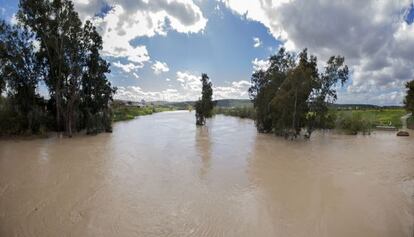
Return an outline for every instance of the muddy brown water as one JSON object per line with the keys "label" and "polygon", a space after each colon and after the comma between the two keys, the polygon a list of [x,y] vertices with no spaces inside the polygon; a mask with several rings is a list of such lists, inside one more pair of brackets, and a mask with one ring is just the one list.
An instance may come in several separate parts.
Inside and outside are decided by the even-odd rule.
{"label": "muddy brown water", "polygon": [[203,236],[394,236],[413,237],[414,211],[414,137],[397,138],[393,132],[377,132],[369,136],[349,136],[330,133],[317,133],[308,141],[288,141],[269,135],[257,134],[252,121],[217,115],[203,128],[194,126],[194,114],[187,112],[167,112],[141,117],[134,120],[115,124],[113,133],[94,136],[81,136],[70,139],[51,138],[47,139],[0,141],[0,236]]}

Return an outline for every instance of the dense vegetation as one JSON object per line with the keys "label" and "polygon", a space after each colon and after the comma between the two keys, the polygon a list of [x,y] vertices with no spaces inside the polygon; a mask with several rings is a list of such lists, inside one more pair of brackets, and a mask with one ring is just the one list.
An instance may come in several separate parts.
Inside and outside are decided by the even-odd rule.
{"label": "dense vegetation", "polygon": [[[4,21],[0,21],[0,92],[7,94],[6,98],[1,98],[0,111],[0,134],[18,134],[25,133],[32,134],[46,130],[64,131],[68,136],[72,136],[73,132],[86,129],[88,133],[95,133],[103,131],[111,131],[111,113],[109,105],[115,90],[107,79],[106,74],[110,72],[108,63],[101,57],[99,52],[102,48],[102,39],[90,21],[82,24],[71,0],[20,0],[17,16],[18,25],[9,25]],[[46,100],[39,95],[38,89],[39,83],[46,84],[50,99]]]}
{"label": "dense vegetation", "polygon": [[333,102],[337,99],[335,87],[339,82],[343,84],[348,78],[348,68],[344,63],[344,58],[339,56],[331,57],[328,61],[323,73],[319,73],[317,67],[317,60],[315,56],[309,56],[306,49],[301,52],[297,57],[281,48],[278,53],[270,58],[270,67],[266,70],[260,70],[253,73],[251,80],[252,85],[249,90],[249,94],[254,106],[256,114],[256,124],[258,131],[267,133],[272,132],[279,136],[287,136],[297,137],[303,128],[307,128],[305,136],[309,137],[314,129],[319,128],[325,128],[332,122],[328,120],[328,104]]}
{"label": "dense vegetation", "polygon": [[133,119],[138,116],[149,115],[158,112],[169,111],[174,109],[173,107],[158,105],[150,105],[141,107],[135,106],[127,106],[122,103],[115,102],[111,105],[113,116],[112,118],[114,122],[120,121],[129,120]]}
{"label": "dense vegetation", "polygon": [[214,105],[212,98],[213,93],[212,84],[209,78],[206,73],[205,75],[204,72],[201,77],[202,89],[202,96],[195,104],[196,125],[204,125],[206,120],[206,118],[210,118],[212,116],[212,112]]}
{"label": "dense vegetation", "polygon": [[[327,118],[325,122],[325,128],[330,129],[335,128],[343,131],[348,134],[355,134],[359,132],[366,134],[370,133],[370,131],[378,126],[392,126],[399,128],[402,126],[401,117],[406,114],[406,110],[400,107],[394,108],[366,105],[359,109],[352,108],[350,109],[343,109],[349,106],[337,105],[330,105],[329,110],[326,116]],[[255,109],[251,106],[227,107],[220,107],[218,106],[213,109],[214,114],[220,114],[244,118],[255,119]],[[408,121],[408,126],[414,127],[414,118],[411,117]],[[371,109],[364,109],[369,108]]]}

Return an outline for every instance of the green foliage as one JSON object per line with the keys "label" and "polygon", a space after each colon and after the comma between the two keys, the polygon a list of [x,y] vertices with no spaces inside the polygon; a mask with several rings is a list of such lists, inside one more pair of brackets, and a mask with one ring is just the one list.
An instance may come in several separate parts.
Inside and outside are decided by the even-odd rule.
{"label": "green foliage", "polygon": [[404,109],[367,109],[369,110],[364,110],[338,111],[337,113],[337,117],[339,118],[348,116],[351,114],[360,118],[371,121],[372,126],[394,126],[398,128],[402,126],[401,117],[407,113]]}
{"label": "green foliage", "polygon": [[253,73],[251,80],[252,85],[249,89],[249,94],[256,111],[256,126],[259,132],[273,132],[277,135],[282,136],[298,136],[303,128],[307,128],[307,132],[306,136],[309,136],[315,128],[325,128],[332,127],[333,119],[329,114],[328,104],[333,102],[337,99],[335,87],[339,82],[344,83],[348,78],[348,69],[344,62],[344,57],[331,57],[328,61],[323,73],[319,73],[317,67],[317,59],[313,56],[308,56],[306,48],[301,52],[297,58],[292,54],[281,48],[278,53],[270,58],[270,67],[265,71],[260,70]]}
{"label": "green foliage", "polygon": [[414,80],[411,81],[406,83],[407,93],[407,94],[404,101],[405,106],[408,112],[409,111],[413,113],[414,113]]}
{"label": "green foliage", "polygon": [[[108,63],[101,57],[99,52],[102,48],[102,39],[90,21],[82,24],[71,0],[54,0],[50,1],[40,0],[20,0],[17,17],[19,24],[11,26],[2,21],[0,23],[0,92],[7,91],[7,97],[0,108],[2,127],[0,133],[35,133],[46,128],[60,131],[64,130],[69,137],[74,131],[86,129],[87,133],[111,132],[112,114],[110,104],[116,89],[112,87],[105,75],[110,72]],[[49,90],[50,98],[47,102],[35,92],[40,81],[45,83]],[[9,129],[3,125],[11,122],[10,118],[14,119]],[[50,117],[54,118],[55,123],[50,123]],[[39,47],[35,50],[34,43],[38,43]]]}
{"label": "green foliage", "polygon": [[214,105],[212,98],[213,92],[212,88],[212,84],[209,78],[206,73],[205,75],[203,72],[201,79],[202,85],[202,97],[195,103],[196,117],[196,124],[199,125],[204,125],[205,123],[206,118],[210,118],[212,116],[212,112]]}
{"label": "green foliage", "polygon": [[372,126],[373,126],[373,121],[371,118],[362,116],[362,114],[360,113],[347,113],[345,114],[344,114],[338,118],[336,127],[351,135],[355,135],[359,132],[361,132],[364,134],[370,134]]}
{"label": "green foliage", "polygon": [[21,28],[15,25],[12,26],[0,20],[0,53],[0,78],[2,78],[1,86],[6,89],[7,98],[2,99],[2,105],[0,110],[1,116],[0,134],[23,134],[38,133],[47,116],[45,109],[45,101],[37,94],[36,89],[38,83],[40,79],[40,68],[35,53],[33,43],[33,35],[27,29]]}
{"label": "green foliage", "polygon": [[114,122],[119,121],[129,120],[134,118],[138,116],[149,115],[158,112],[168,111],[172,109],[165,107],[160,106],[154,107],[149,106],[145,107],[136,107],[120,105],[114,105],[113,108],[113,120]]}

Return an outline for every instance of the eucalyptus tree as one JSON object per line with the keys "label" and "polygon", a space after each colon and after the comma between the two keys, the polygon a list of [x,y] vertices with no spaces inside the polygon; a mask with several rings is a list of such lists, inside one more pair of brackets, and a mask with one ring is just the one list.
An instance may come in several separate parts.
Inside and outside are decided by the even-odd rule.
{"label": "eucalyptus tree", "polygon": [[86,59],[87,70],[83,73],[82,88],[82,99],[81,108],[83,112],[86,128],[88,133],[96,133],[100,131],[112,131],[111,122],[110,102],[113,98],[112,97],[116,90],[107,79],[106,74],[110,73],[109,64],[100,56],[99,51],[102,50],[102,39],[91,22],[87,21],[84,27],[84,42],[88,53]]}
{"label": "eucalyptus tree", "polygon": [[107,110],[114,91],[104,73],[109,73],[109,64],[101,58],[99,51],[102,47],[102,39],[90,22],[83,25],[70,0],[20,0],[18,15],[19,21],[33,32],[35,37],[40,43],[38,57],[46,72],[44,79],[55,107],[56,126],[58,131],[64,130],[70,137],[75,129],[81,129],[90,123],[92,117]]}
{"label": "eucalyptus tree", "polygon": [[254,106],[256,113],[256,126],[259,132],[263,132],[267,133],[271,132],[281,136],[298,136],[303,128],[307,128],[307,133],[305,136],[309,137],[312,131],[316,128],[323,128],[327,126],[328,103],[335,101],[337,97],[335,87],[340,81],[343,85],[348,78],[348,69],[344,62],[344,58],[339,56],[330,58],[323,73],[318,73],[317,60],[315,56],[308,56],[307,49],[305,49],[297,56],[281,48],[278,53],[269,59],[270,65],[268,69],[254,72],[251,79],[251,86],[249,89],[249,94]]}
{"label": "eucalyptus tree", "polygon": [[42,100],[36,91],[41,73],[41,68],[36,57],[33,34],[28,30],[17,25],[10,25],[4,21],[0,21],[0,77],[2,81],[0,87],[5,88],[8,102],[10,106],[10,114],[7,116],[14,119],[13,124],[15,128],[15,132],[33,132],[40,127],[39,118],[42,109],[40,106]]}

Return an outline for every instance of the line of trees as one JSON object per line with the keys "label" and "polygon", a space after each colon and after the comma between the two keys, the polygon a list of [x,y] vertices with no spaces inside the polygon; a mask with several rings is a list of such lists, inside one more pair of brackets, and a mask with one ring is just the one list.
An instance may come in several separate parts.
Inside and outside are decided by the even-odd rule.
{"label": "line of trees", "polygon": [[332,56],[328,61],[323,72],[318,72],[317,63],[317,59],[314,55],[308,56],[307,49],[305,49],[297,56],[286,51],[285,48],[281,48],[277,54],[270,57],[270,67],[266,70],[259,70],[254,72],[251,78],[252,85],[249,89],[249,94],[254,106],[256,114],[256,126],[259,132],[268,133],[272,132],[279,136],[292,137],[296,137],[301,133],[302,129],[306,128],[305,136],[309,137],[314,130],[318,128],[329,128],[332,122],[328,112],[328,103],[332,103],[337,99],[336,86],[339,83],[344,84],[348,79],[348,68],[344,63],[344,57],[338,56]]}
{"label": "line of trees", "polygon": [[195,103],[195,107],[196,125],[204,125],[206,121],[206,118],[208,118],[212,117],[212,111],[214,106],[214,102],[212,101],[212,97],[213,93],[212,84],[207,74],[203,73],[201,77],[202,89],[202,97]]}
{"label": "line of trees", "polygon": [[[0,134],[36,133],[44,129],[59,131],[64,131],[69,137],[76,131],[86,129],[88,133],[97,133],[103,131],[111,131],[111,113],[109,105],[116,88],[112,87],[106,76],[110,72],[108,64],[99,53],[102,48],[102,38],[90,21],[82,24],[71,0],[20,0],[17,16],[18,25],[10,25],[4,21],[0,21],[0,93],[7,95],[1,99],[0,110]],[[39,84],[46,85],[50,97],[47,101],[38,94]],[[6,126],[11,124],[16,127],[12,129]],[[17,119],[10,122],[8,118]]]}

